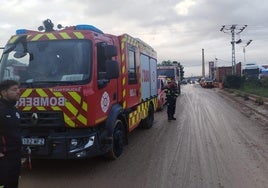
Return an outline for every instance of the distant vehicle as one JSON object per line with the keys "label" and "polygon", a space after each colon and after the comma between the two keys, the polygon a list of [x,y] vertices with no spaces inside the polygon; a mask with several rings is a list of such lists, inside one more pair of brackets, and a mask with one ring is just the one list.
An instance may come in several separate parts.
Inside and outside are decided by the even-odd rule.
{"label": "distant vehicle", "polygon": [[260,69],[258,65],[254,63],[249,63],[245,65],[242,71],[242,73],[245,77],[248,81],[248,79],[251,80],[255,80],[259,79]]}
{"label": "distant vehicle", "polygon": [[190,84],[195,84],[195,80],[190,80]]}
{"label": "distant vehicle", "polygon": [[165,76],[169,78],[174,78],[177,84],[180,82],[180,72],[178,67],[176,66],[158,66],[157,69],[157,76]]}
{"label": "distant vehicle", "polygon": [[187,84],[187,81],[188,80],[184,79],[180,82],[183,84]]}
{"label": "distant vehicle", "polygon": [[201,87],[206,88],[213,88],[214,87],[213,82],[213,80],[209,78],[202,78],[200,82],[201,86]]}
{"label": "distant vehicle", "polygon": [[268,68],[266,68],[263,66],[261,66],[260,71],[259,77],[261,80],[265,78],[268,78]]}
{"label": "distant vehicle", "polygon": [[180,72],[178,67],[176,66],[171,65],[169,66],[158,66],[157,69],[157,74],[158,78],[160,76],[166,76],[168,78],[173,78],[178,86],[179,92],[179,93],[181,92],[180,89],[180,82],[181,84],[180,76]]}

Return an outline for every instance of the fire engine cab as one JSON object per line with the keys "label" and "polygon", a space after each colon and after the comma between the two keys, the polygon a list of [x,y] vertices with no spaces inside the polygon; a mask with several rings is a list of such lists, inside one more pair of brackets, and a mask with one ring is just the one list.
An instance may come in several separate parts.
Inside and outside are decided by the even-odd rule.
{"label": "fire engine cab", "polygon": [[58,29],[54,30],[54,24],[48,19],[43,22],[44,26],[40,26],[38,31],[23,29],[18,29],[15,35],[11,37],[4,48],[0,64],[0,81],[7,79],[13,79],[19,81],[21,85],[21,94],[17,106],[21,111],[21,125],[22,141],[25,151],[29,152],[33,158],[65,159],[86,158],[98,155],[104,155],[115,160],[120,156],[127,141],[127,134],[139,126],[146,128],[152,127],[154,119],[154,113],[157,108],[157,59],[155,50],[143,41],[125,34],[118,36],[103,33],[101,30],[91,25],[80,25],[65,27],[58,25]]}

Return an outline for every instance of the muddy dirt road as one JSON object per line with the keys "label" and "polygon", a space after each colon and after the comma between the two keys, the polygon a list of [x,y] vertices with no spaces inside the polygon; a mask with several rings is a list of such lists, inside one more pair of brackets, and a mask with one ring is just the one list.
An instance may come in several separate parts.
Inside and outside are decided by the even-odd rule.
{"label": "muddy dirt road", "polygon": [[117,161],[105,161],[99,157],[88,160],[76,161],[69,160],[67,161],[58,160],[38,161],[33,161],[33,170],[23,169],[20,181],[20,188],[73,188],[98,187],[103,188],[107,187],[150,188],[238,188],[268,188],[268,127],[263,126],[251,120],[244,115],[233,105],[213,90],[200,88],[200,85],[187,85],[182,87],[182,93],[177,102],[177,120],[168,123],[165,111],[156,113],[154,126],[148,130],[138,129],[131,133],[129,139],[129,145],[127,145],[122,156]]}

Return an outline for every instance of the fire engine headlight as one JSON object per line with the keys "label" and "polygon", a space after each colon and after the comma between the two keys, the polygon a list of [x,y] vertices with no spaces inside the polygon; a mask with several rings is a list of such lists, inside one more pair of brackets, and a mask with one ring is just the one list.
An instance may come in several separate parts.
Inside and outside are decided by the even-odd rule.
{"label": "fire engine headlight", "polygon": [[70,141],[70,151],[69,151],[70,153],[81,152],[83,150],[85,150],[93,145],[94,143],[95,136],[90,136],[92,137],[86,137],[82,138],[72,139]]}
{"label": "fire engine headlight", "polygon": [[70,143],[71,147],[75,148],[75,146],[76,148],[78,144],[78,140],[76,139],[71,139]]}

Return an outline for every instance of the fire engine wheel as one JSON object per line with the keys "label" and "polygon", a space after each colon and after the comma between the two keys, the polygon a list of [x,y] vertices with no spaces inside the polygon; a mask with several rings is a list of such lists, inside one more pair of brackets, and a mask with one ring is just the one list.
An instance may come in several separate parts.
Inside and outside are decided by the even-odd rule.
{"label": "fire engine wheel", "polygon": [[153,126],[154,116],[154,109],[152,105],[150,103],[148,111],[148,116],[142,121],[141,126],[143,128],[148,129],[152,127]]}
{"label": "fire engine wheel", "polygon": [[122,154],[126,139],[126,134],[124,126],[122,121],[120,120],[116,120],[115,125],[114,131],[113,134],[113,145],[111,151],[109,151],[106,155],[107,158],[114,160],[116,159]]}

